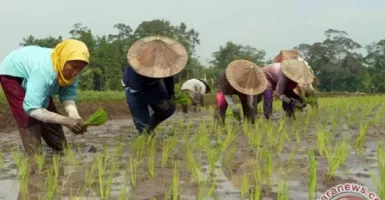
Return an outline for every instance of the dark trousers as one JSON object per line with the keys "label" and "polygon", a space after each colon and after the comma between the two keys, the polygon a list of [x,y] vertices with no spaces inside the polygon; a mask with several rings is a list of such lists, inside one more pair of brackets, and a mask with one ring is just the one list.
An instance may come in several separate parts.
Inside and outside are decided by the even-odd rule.
{"label": "dark trousers", "polygon": [[[263,105],[264,115],[266,119],[270,119],[271,116],[273,112],[273,91],[271,90],[266,90],[260,95],[258,95],[256,104],[258,104],[262,99],[262,95],[263,97]],[[294,106],[284,102],[282,102],[282,109],[286,112],[286,116],[295,118],[294,112],[295,114],[295,108]],[[302,103],[303,103],[303,101],[301,97],[296,94],[295,94],[293,90],[289,89],[287,89],[284,91],[284,95],[290,98],[296,99]]]}
{"label": "dark trousers", "polygon": [[[26,92],[22,86],[22,78],[0,75],[0,81],[2,88],[10,107],[18,128],[23,145],[27,153],[30,154],[37,153],[41,151],[41,138],[55,151],[59,151],[63,150],[63,145],[67,144],[62,125],[58,124],[44,123],[33,118],[29,116],[24,112],[23,105],[24,98]],[[57,113],[57,110],[53,101],[50,97],[50,102],[47,110]]]}
{"label": "dark trousers", "polygon": [[[126,99],[136,128],[141,135],[145,132],[150,133],[162,122],[168,118],[174,113],[176,108],[174,104],[170,102],[170,98],[165,87],[164,83],[161,79],[160,81],[148,86],[142,91],[133,91],[128,87],[125,88]],[[166,107],[162,106],[162,102],[169,102],[170,106]],[[150,116],[148,106],[155,112]]]}

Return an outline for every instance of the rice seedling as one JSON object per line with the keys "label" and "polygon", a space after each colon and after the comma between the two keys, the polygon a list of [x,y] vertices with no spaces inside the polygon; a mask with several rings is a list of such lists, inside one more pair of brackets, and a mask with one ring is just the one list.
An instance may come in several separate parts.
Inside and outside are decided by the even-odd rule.
{"label": "rice seedling", "polygon": [[256,184],[253,189],[250,193],[250,200],[260,200],[261,198],[261,188],[259,184]]}
{"label": "rice seedling", "polygon": [[377,195],[378,193],[380,199],[385,199],[385,151],[384,146],[380,143],[378,143],[377,146],[377,166],[379,174],[377,175],[376,175],[372,172],[370,172],[371,177],[376,186],[377,191]]}
{"label": "rice seedling", "polygon": [[193,152],[192,148],[190,142],[186,143],[186,150],[187,166],[191,173],[194,179],[197,183],[200,183],[201,181],[201,170],[200,172],[201,167],[200,163],[196,160],[194,155]]}
{"label": "rice seedling", "polygon": [[170,150],[176,146],[177,142],[177,137],[176,135],[172,137],[170,138],[172,139],[165,140],[163,143],[162,159],[162,163],[161,164],[163,169],[166,165],[168,160],[169,152]]}
{"label": "rice seedling", "polygon": [[136,188],[137,169],[138,163],[131,157],[133,156],[129,156],[129,165],[128,163],[129,170],[128,170],[130,175],[130,179],[131,187]]}
{"label": "rice seedling", "polygon": [[64,154],[69,165],[70,164],[74,166],[76,166],[76,160],[74,152],[72,150],[72,146],[70,145],[68,145],[67,148],[64,148]]}
{"label": "rice seedling", "polygon": [[[112,179],[113,177],[113,168],[108,169],[107,166],[107,160],[105,155],[103,154],[99,154],[97,158],[97,168],[98,176],[99,188],[99,192],[101,199],[105,200],[109,198],[110,196]],[[107,182],[105,179],[106,175],[108,177]],[[110,173],[107,173],[107,171],[110,171]]]}
{"label": "rice seedling", "polygon": [[354,146],[358,149],[359,154],[363,156],[364,150],[365,150],[364,147],[366,141],[366,137],[368,130],[368,124],[360,123],[359,129],[359,133],[357,138],[354,142]]}
{"label": "rice seedling", "polygon": [[271,151],[265,148],[264,148],[262,152],[263,152],[262,154],[265,159],[265,163],[264,170],[265,177],[267,180],[268,185],[271,186],[272,184],[273,166],[273,156]]}
{"label": "rice seedling", "polygon": [[[350,148],[349,143],[346,141],[342,141],[341,143],[336,145],[336,146],[333,153],[333,148],[329,147],[325,149],[327,149],[325,153],[328,161],[329,167],[327,175],[327,178],[330,179],[333,177],[335,172],[339,167],[347,158],[349,154]],[[330,144],[326,145],[329,146]],[[334,152],[334,156],[333,154]]]}
{"label": "rice seedling", "polygon": [[174,200],[178,200],[178,198],[181,192],[179,186],[179,167],[177,163],[175,161],[173,170],[172,187],[172,199]]}
{"label": "rice seedling", "polygon": [[246,199],[246,194],[248,193],[249,189],[249,175],[246,173],[244,173],[243,175],[242,173],[241,189],[241,195],[242,199]]}
{"label": "rice seedling", "polygon": [[43,154],[36,154],[35,153],[34,158],[38,166],[38,172],[40,175],[43,171],[44,164],[45,160],[45,155]]}
{"label": "rice seedling", "polygon": [[329,133],[323,128],[321,128],[321,125],[317,125],[317,134],[316,132],[317,138],[317,146],[319,154],[323,156],[325,154],[326,146],[325,146],[328,141],[329,137]]}
{"label": "rice seedling", "polygon": [[136,158],[139,161],[141,161],[144,155],[146,140],[146,136],[142,135],[141,135],[137,137],[134,141],[132,145],[135,152]]}
{"label": "rice seedling", "polygon": [[196,200],[209,199],[212,197],[214,192],[216,188],[215,182],[211,180],[207,180],[199,183],[199,191],[196,197]]}
{"label": "rice seedling", "polygon": [[56,170],[54,166],[47,171],[47,175],[45,187],[47,188],[47,191],[45,197],[47,199],[54,199],[58,198],[59,186],[59,177],[58,170]]}
{"label": "rice seedling", "polygon": [[314,192],[316,192],[317,184],[317,179],[316,181],[317,173],[317,163],[316,159],[314,155],[314,152],[310,151],[309,154],[309,163],[308,172],[309,176],[308,191],[308,198],[309,200],[313,200],[315,197]]}
{"label": "rice seedling", "polygon": [[147,152],[148,155],[147,160],[147,165],[149,172],[150,177],[151,179],[154,178],[154,174],[155,160],[155,139],[156,138],[152,137],[148,139],[147,148],[148,151]]}
{"label": "rice seedling", "polygon": [[94,182],[95,182],[96,176],[95,177],[98,165],[97,161],[99,161],[97,160],[93,162],[92,162],[91,166],[89,170],[85,170],[85,180],[86,186],[87,188],[91,188]]}
{"label": "rice seedling", "polygon": [[105,124],[107,121],[107,115],[104,109],[99,109],[93,113],[85,122],[86,125],[89,126],[99,126]]}
{"label": "rice seedling", "polygon": [[282,180],[282,179],[278,181],[277,195],[277,199],[280,200],[289,200],[288,188],[288,184],[287,180]]}

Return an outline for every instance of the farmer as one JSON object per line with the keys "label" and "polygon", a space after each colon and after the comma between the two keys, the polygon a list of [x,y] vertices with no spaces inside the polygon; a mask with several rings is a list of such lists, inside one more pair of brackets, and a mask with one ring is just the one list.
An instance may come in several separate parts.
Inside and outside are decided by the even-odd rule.
{"label": "farmer", "polygon": [[255,64],[249,61],[245,60],[235,60],[229,64],[225,72],[220,75],[218,79],[218,90],[216,98],[217,108],[216,107],[215,119],[224,125],[225,121],[226,112],[228,105],[231,107],[234,116],[238,121],[242,121],[241,120],[240,112],[237,105],[233,101],[232,95],[236,95],[239,97],[242,107],[244,117],[252,123],[255,121],[255,116],[254,95],[257,95],[261,93],[265,90],[267,85],[267,81],[265,76],[262,70]]}
{"label": "farmer", "polygon": [[[149,134],[153,135],[153,130],[163,121],[170,117],[175,111],[174,79],[173,76],[180,72],[187,64],[188,56],[186,49],[178,42],[169,38],[158,36],[153,36],[140,39],[129,48],[128,55],[128,65],[125,70],[123,77],[123,81],[127,102],[136,128],[140,134]],[[148,107],[152,107],[153,114],[150,116]]]}
{"label": "farmer", "polygon": [[[275,91],[277,95],[282,102],[282,107],[286,113],[287,116],[291,118],[295,118],[294,113],[295,108],[303,109],[307,105],[304,103],[304,99],[300,93],[300,90],[304,91],[308,91],[313,89],[311,85],[313,81],[314,77],[309,69],[304,62],[297,59],[286,59],[281,62],[277,62],[266,66],[262,69],[267,79],[267,86],[266,90],[262,93],[264,101],[263,107],[264,111],[264,114],[267,119],[270,119],[273,109],[273,92]],[[257,105],[261,100],[261,95],[258,96]]]}
{"label": "farmer", "polygon": [[[204,107],[204,95],[211,92],[211,88],[210,87],[206,81],[201,79],[190,79],[183,83],[181,90],[184,92],[186,92],[191,100],[193,106],[193,110],[195,113],[198,109],[198,105]],[[183,107],[183,112],[186,113],[188,108],[187,105],[182,105]]]}
{"label": "farmer", "polygon": [[[75,104],[75,100],[77,96],[78,74],[89,63],[89,52],[87,46],[82,42],[71,39],[60,42],[54,49],[35,46],[31,46],[23,47],[12,52],[0,63],[0,82],[16,122],[24,148],[28,154],[41,153],[41,136],[54,152],[62,151],[67,143],[62,127],[63,124],[76,134],[80,134],[84,132],[86,128],[82,119],[79,115]],[[60,100],[68,114],[68,117],[58,114],[52,97],[52,96],[58,94]]]}

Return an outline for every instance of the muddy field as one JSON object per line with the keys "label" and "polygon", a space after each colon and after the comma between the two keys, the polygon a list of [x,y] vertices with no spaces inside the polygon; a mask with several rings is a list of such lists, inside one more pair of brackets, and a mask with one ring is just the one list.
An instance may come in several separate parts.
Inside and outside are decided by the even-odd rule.
{"label": "muddy field", "polygon": [[329,98],[321,99],[319,111],[308,108],[303,113],[297,113],[297,121],[287,120],[281,110],[281,104],[275,103],[274,108],[276,112],[270,122],[260,115],[255,125],[247,124],[239,125],[228,112],[226,127],[216,127],[212,121],[212,107],[195,114],[190,113],[186,116],[178,112],[157,129],[158,137],[154,139],[138,137],[130,119],[115,119],[100,127],[91,127],[84,136],[74,136],[68,132],[67,137],[71,147],[62,155],[54,155],[46,148],[45,157],[24,158],[17,131],[10,129],[0,135],[1,152],[0,157],[0,199],[133,199],[137,200],[152,199],[317,199],[329,188],[340,183],[360,183],[379,195],[384,192],[379,189],[385,184],[384,163],[385,149],[377,144],[382,144],[385,110],[382,104],[382,97]]}

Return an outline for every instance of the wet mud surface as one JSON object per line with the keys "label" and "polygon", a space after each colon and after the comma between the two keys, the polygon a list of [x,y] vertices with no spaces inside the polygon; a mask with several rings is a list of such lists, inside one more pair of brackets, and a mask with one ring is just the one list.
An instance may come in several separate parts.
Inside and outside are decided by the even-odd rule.
{"label": "wet mud surface", "polygon": [[[184,115],[178,112],[156,129],[159,138],[145,142],[145,138],[138,137],[131,119],[114,119],[100,127],[90,127],[85,135],[75,136],[66,130],[70,148],[61,155],[52,154],[49,148],[44,146],[45,153],[44,162],[39,158],[27,158],[23,164],[22,156],[23,151],[17,131],[10,129],[0,134],[0,199],[136,199],[140,200],[161,199],[172,199],[176,195],[182,199],[250,199],[259,191],[261,199],[275,199],[284,196],[288,199],[309,199],[309,177],[315,177],[316,189],[313,196],[319,198],[326,191],[337,184],[352,183],[362,184],[372,191],[377,192],[377,188],[371,174],[380,180],[377,159],[377,144],[382,141],[385,109],[380,106],[380,101],[373,101],[365,110],[356,106],[344,107],[331,103],[333,106],[315,111],[311,109],[297,115],[297,121],[286,120],[283,113],[276,112],[269,123],[260,115],[255,125],[246,124],[240,125],[228,114],[226,127],[215,127],[212,121],[212,109],[193,114]],[[344,158],[333,175],[327,177],[332,158]],[[309,154],[313,155],[316,162],[316,173],[309,171],[310,163]],[[322,143],[329,145],[329,150],[322,151]],[[328,139],[321,139],[322,132],[328,135]],[[337,148],[342,145],[346,143],[346,148]],[[169,159],[162,163],[166,154]],[[276,105],[278,112],[281,105]]]}

